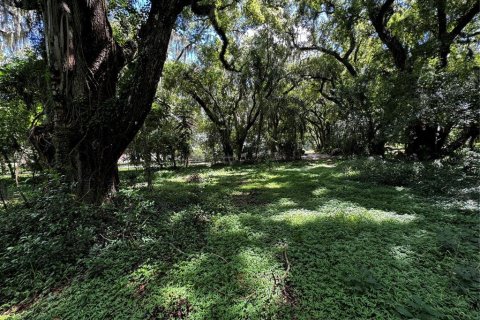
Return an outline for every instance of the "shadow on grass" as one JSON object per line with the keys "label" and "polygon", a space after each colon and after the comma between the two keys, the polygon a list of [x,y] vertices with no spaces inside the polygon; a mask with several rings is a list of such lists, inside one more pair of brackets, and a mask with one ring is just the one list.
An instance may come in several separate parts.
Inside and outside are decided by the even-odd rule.
{"label": "shadow on grass", "polygon": [[[470,266],[477,263],[475,218],[455,210],[442,209],[430,200],[404,189],[376,185],[355,181],[355,175],[328,161],[308,164],[266,165],[215,169],[199,168],[158,173],[153,192],[141,189],[140,193],[147,199],[146,210],[138,210],[139,202],[132,207],[121,232],[112,229],[105,244],[91,247],[90,253],[80,263],[79,273],[68,286],[40,300],[27,311],[26,317],[74,319],[161,319],[165,318],[222,319],[399,319],[405,318],[436,319],[471,319],[477,314],[479,305],[475,283],[476,269]],[[202,178],[201,183],[187,183],[187,176],[199,172]]]}

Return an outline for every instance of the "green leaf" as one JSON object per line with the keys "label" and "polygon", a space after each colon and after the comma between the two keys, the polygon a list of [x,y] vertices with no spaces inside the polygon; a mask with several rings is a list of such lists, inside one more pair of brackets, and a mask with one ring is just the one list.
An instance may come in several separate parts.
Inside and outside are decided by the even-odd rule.
{"label": "green leaf", "polygon": [[400,314],[407,317],[412,318],[414,317],[414,315],[406,309],[406,307],[402,305],[399,305],[395,307],[396,311]]}

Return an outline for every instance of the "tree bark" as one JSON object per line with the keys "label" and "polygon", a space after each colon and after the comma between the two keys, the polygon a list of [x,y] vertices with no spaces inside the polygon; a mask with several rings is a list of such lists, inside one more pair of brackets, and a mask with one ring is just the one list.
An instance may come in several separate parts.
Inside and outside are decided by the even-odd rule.
{"label": "tree bark", "polygon": [[241,160],[242,155],[245,142],[246,139],[247,138],[242,136],[242,137],[237,138],[236,147],[236,158],[239,163]]}
{"label": "tree bark", "polygon": [[224,157],[224,162],[226,163],[230,163],[233,161],[234,157],[234,149],[231,141],[230,132],[227,130],[218,130],[220,131],[220,135]]}
{"label": "tree bark", "polygon": [[443,152],[442,151],[448,136],[451,130],[451,125],[444,127],[436,123],[426,123],[419,121],[408,128],[408,141],[405,150],[407,155],[416,157],[419,160],[430,160],[440,158]]}
{"label": "tree bark", "polygon": [[368,147],[368,151],[370,155],[384,156],[385,154],[385,141],[379,137],[377,133],[378,131],[372,119],[369,119],[368,123],[367,136]]}
{"label": "tree bark", "polygon": [[[150,110],[166,57],[169,40],[176,18],[184,6],[192,3],[175,0],[153,1],[147,20],[140,28],[137,59],[128,66],[131,72],[126,84],[119,88],[120,70],[126,66],[122,48],[115,42],[107,16],[107,5],[105,1],[46,0],[42,2],[30,1],[13,1],[14,5],[30,9],[37,9],[42,13],[48,64],[51,76],[50,82],[54,104],[53,109],[53,127],[50,133],[54,151],[53,165],[67,183],[71,183],[80,200],[90,203],[101,203],[111,191],[116,189],[119,182],[118,176],[117,161],[140,128]],[[40,4],[39,8],[31,4]],[[45,155],[51,158],[51,154]]]}
{"label": "tree bark", "polygon": [[387,46],[393,57],[396,67],[401,70],[409,70],[411,66],[408,63],[408,51],[397,37],[390,32],[386,27],[393,11],[392,6],[395,0],[387,0],[379,7],[375,6],[374,1],[369,0],[368,5],[368,12],[371,22],[375,29],[377,34],[383,43]]}

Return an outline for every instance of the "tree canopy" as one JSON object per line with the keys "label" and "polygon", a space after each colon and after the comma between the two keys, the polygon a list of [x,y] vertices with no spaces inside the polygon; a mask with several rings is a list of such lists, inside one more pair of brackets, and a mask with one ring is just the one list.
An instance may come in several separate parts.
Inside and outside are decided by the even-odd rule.
{"label": "tree canopy", "polygon": [[[2,31],[3,44],[9,39],[26,39],[35,32],[41,40],[31,43],[35,51],[27,57],[31,64],[44,65],[48,68],[34,68],[28,77],[15,72],[13,66],[16,62],[6,55],[5,95],[15,93],[16,101],[25,107],[35,119],[29,134],[39,158],[77,186],[77,194],[90,201],[99,202],[118,185],[117,160],[125,153],[146,161],[154,152],[159,163],[183,161],[188,164],[188,158],[200,156],[195,150],[203,149],[203,157],[217,161],[254,161],[268,158],[296,159],[308,148],[327,153],[384,155],[388,150],[399,149],[408,157],[421,160],[441,158],[467,145],[472,149],[479,134],[478,72],[480,62],[478,42],[480,24],[478,0],[460,1],[396,1],[392,0],[318,1],[263,1],[259,0],[203,2],[195,1],[97,1],[86,3],[25,1],[5,1],[2,25],[16,25]],[[18,43],[10,41],[10,48],[18,47]]]}

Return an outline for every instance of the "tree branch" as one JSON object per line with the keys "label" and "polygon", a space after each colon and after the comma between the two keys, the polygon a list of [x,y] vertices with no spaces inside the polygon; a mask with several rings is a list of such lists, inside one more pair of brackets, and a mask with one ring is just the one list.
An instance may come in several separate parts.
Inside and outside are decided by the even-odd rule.
{"label": "tree branch", "polygon": [[356,42],[353,25],[354,19],[353,15],[351,16],[350,16],[347,23],[349,30],[349,47],[348,49],[342,58],[346,60],[349,59],[350,56],[355,49],[356,47]]}
{"label": "tree branch", "polygon": [[408,58],[407,49],[403,45],[398,38],[393,35],[386,27],[387,24],[393,11],[392,7],[394,0],[386,0],[380,8],[376,7],[372,0],[368,1],[368,11],[369,17],[378,35],[381,40],[388,48],[392,54],[394,59],[395,64],[400,70],[404,70],[408,68],[407,63]]}
{"label": "tree branch", "polygon": [[229,44],[229,40],[225,32],[221,27],[218,20],[217,15],[217,8],[213,5],[204,5],[200,4],[198,0],[192,2],[191,6],[192,10],[195,14],[203,16],[207,16],[215,31],[222,41],[222,45],[221,50],[219,54],[219,58],[222,64],[226,70],[234,72],[239,72],[239,70],[235,68],[234,64],[226,59],[226,55]]}
{"label": "tree branch", "polygon": [[452,42],[462,31],[469,22],[473,20],[473,19],[480,11],[480,0],[477,0],[471,8],[462,16],[458,19],[457,24],[448,34],[448,39]]}
{"label": "tree branch", "polygon": [[314,44],[310,46],[300,46],[295,40],[295,36],[292,32],[288,32],[292,40],[293,45],[297,50],[304,51],[319,51],[326,54],[330,55],[342,64],[352,76],[357,77],[357,72],[355,68],[348,59],[351,53],[349,49],[353,50],[354,45],[349,48],[346,55],[342,57],[339,53],[333,50]]}
{"label": "tree branch", "polygon": [[239,70],[235,68],[234,64],[231,62],[227,61],[226,57],[224,56],[226,55],[229,44],[229,40],[224,30],[220,27],[216,14],[216,10],[214,8],[209,14],[209,19],[216,32],[221,39],[222,41],[222,45],[221,50],[219,54],[219,58],[225,69],[229,71],[235,72],[239,72]]}
{"label": "tree branch", "polygon": [[448,31],[446,7],[446,0],[438,0],[436,3],[437,18],[438,24],[438,34],[439,46],[438,50],[440,61],[440,68],[446,67],[448,63],[448,55],[450,51],[451,46],[455,38],[460,35],[463,29],[475,16],[479,12],[480,8],[480,0],[475,1],[475,5],[469,9],[466,13],[459,18],[455,27],[449,32]]}

